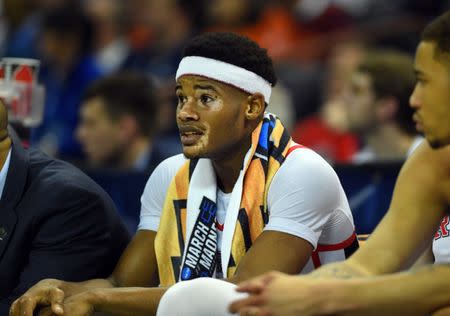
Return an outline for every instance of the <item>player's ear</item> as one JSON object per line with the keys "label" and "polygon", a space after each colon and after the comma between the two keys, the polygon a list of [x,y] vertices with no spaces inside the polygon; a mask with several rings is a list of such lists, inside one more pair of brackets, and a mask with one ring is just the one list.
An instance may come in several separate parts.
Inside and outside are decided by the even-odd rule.
{"label": "player's ear", "polygon": [[255,93],[248,96],[247,99],[246,117],[248,120],[252,120],[259,119],[264,112],[265,108],[264,96],[260,93]]}

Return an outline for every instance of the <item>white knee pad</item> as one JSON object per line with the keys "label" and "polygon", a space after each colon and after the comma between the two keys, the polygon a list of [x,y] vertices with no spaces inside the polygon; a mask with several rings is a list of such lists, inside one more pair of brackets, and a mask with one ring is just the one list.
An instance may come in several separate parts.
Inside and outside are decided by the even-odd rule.
{"label": "white knee pad", "polygon": [[237,299],[244,298],[246,294],[235,292],[236,285],[221,280],[210,278],[199,278],[193,280],[180,282],[170,287],[166,293],[162,297],[157,310],[157,316],[222,316],[236,315],[228,312],[228,307],[230,303]]}

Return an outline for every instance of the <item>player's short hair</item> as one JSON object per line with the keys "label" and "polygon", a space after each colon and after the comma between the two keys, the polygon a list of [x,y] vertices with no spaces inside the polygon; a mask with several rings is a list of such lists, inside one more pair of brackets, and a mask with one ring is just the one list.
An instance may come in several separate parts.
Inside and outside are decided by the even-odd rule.
{"label": "player's short hair", "polygon": [[273,86],[276,84],[277,80],[271,58],[269,57],[266,49],[262,48],[255,42],[247,37],[233,33],[223,32],[218,32],[214,33],[204,33],[193,38],[187,45],[184,50],[183,57],[192,56],[196,56],[205,57],[225,62],[243,68],[256,74],[263,78]]}
{"label": "player's short hair", "polygon": [[435,56],[438,58],[445,56],[447,61],[450,61],[450,11],[448,11],[441,15],[426,26],[421,35],[421,41],[432,42],[436,44],[435,51]]}
{"label": "player's short hair", "polygon": [[150,136],[154,133],[157,117],[158,109],[158,105],[155,88],[153,83],[146,75],[132,72],[122,72],[102,78],[96,81],[88,87],[83,96],[83,102],[96,98],[101,98],[104,103],[105,110],[108,116],[113,120],[117,120],[126,115],[130,115],[134,117],[138,124],[141,135]]}
{"label": "player's short hair", "polygon": [[414,88],[415,80],[413,64],[414,62],[412,56],[402,52],[394,50],[375,50],[368,53],[358,66],[358,71],[369,74],[374,92],[377,98],[388,97],[392,97],[396,99],[398,103],[398,108],[395,117],[396,122],[403,131],[411,135],[417,134],[412,118],[413,114],[413,110],[409,105],[409,97]]}

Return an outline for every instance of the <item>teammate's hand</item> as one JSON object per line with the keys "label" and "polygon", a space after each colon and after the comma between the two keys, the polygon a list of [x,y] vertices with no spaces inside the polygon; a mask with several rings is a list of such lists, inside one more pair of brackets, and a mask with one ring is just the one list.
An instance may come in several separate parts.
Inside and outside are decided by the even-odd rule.
{"label": "teammate's hand", "polygon": [[15,301],[12,303],[10,310],[10,316],[33,316],[34,309],[38,306],[50,306],[52,312],[56,315],[63,315],[64,312],[62,304],[65,296],[64,292],[58,287],[60,281],[53,279],[46,279],[39,282],[31,288]]}
{"label": "teammate's hand", "polygon": [[432,314],[432,316],[450,316],[450,307],[448,307],[440,309]]}
{"label": "teammate's hand", "polygon": [[329,280],[325,281],[306,277],[291,276],[277,272],[271,272],[262,276],[243,283],[236,290],[248,293],[249,297],[233,302],[230,306],[229,310],[233,313],[241,312],[241,315],[264,316],[269,315],[274,316],[278,315],[289,316],[300,315],[304,316],[317,315],[329,315],[339,311],[333,309],[334,307],[329,294],[338,289],[338,284],[343,282],[340,280]]}

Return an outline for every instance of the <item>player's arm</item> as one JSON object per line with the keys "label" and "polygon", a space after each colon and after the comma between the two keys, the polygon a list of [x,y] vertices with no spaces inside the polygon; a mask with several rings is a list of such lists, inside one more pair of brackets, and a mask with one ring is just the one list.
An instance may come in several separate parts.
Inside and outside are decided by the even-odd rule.
{"label": "player's arm", "polygon": [[315,303],[314,314],[337,313],[345,315],[426,315],[444,306],[450,306],[450,295],[447,290],[450,267],[446,265],[427,266],[417,270],[383,276],[408,266],[426,247],[435,232],[448,204],[448,194],[450,187],[448,178],[450,162],[450,148],[433,151],[428,145],[424,143],[403,166],[397,181],[390,208],[385,217],[365,244],[349,259],[341,263],[326,265],[306,277],[290,277],[288,281],[284,275],[273,275],[269,278],[260,278],[242,285],[241,289],[255,295],[232,305],[233,310],[241,310],[247,306],[257,306],[279,312],[283,315],[292,315],[287,311],[296,311],[295,315],[311,306],[311,302]]}
{"label": "player's arm", "polygon": [[[313,250],[317,245],[318,239],[330,216],[341,202],[341,188],[339,180],[333,169],[317,154],[308,149],[298,149],[293,151],[280,168],[274,178],[268,193],[269,221],[263,232],[257,239],[241,261],[236,271],[236,275],[231,281],[242,281],[269,271],[274,270],[290,274],[299,274],[311,256]],[[354,233],[350,223],[348,234]]]}
{"label": "player's arm", "polygon": [[117,265],[105,288],[101,288],[97,287],[100,283],[106,281],[94,280],[75,285],[73,284],[64,283],[62,288],[69,290],[75,286],[83,286],[84,290],[65,299],[62,307],[65,313],[69,315],[73,314],[78,315],[86,314],[93,311],[104,312],[113,315],[151,315],[156,313],[157,308],[159,301],[165,290],[157,287],[158,283],[158,276],[156,258],[153,245],[156,232],[152,231],[140,230],[125,251]]}
{"label": "player's arm", "polygon": [[410,265],[426,248],[435,232],[447,208],[448,200],[445,190],[449,189],[449,180],[444,178],[449,174],[450,156],[450,149],[446,148],[433,151],[425,141],[406,162],[402,168],[398,177],[390,207],[386,215],[364,245],[346,262],[325,266],[313,273],[317,276],[349,277],[353,276],[376,275],[395,272]]}
{"label": "player's arm", "polygon": [[415,268],[421,267],[428,264],[434,263],[435,260],[432,249],[432,245],[430,245],[422,254],[416,261],[412,267],[412,269],[417,269]]}
{"label": "player's arm", "polygon": [[[69,282],[53,279],[47,279],[40,282],[31,288],[12,305],[10,315],[14,316],[19,315],[33,315],[33,311],[37,305],[51,305],[54,312],[58,314],[62,314],[62,310],[72,309],[74,305],[80,304],[80,308],[85,308],[103,310],[107,311],[110,305],[116,307],[124,305],[124,308],[130,308],[130,301],[123,302],[116,293],[119,291],[127,291],[127,289],[118,289],[114,291],[113,287],[117,287],[144,286],[149,287],[158,285],[158,277],[155,252],[152,246],[156,233],[153,231],[139,230],[121,257],[113,273],[109,279],[96,279],[83,282]],[[152,302],[157,301],[162,294],[152,292],[151,294],[145,295],[146,299],[142,299],[144,307],[141,307],[138,295],[131,305],[135,306],[139,309],[157,310],[152,306]],[[154,293],[156,296],[155,300],[152,299]]]}
{"label": "player's arm", "polygon": [[166,290],[158,287],[159,283],[157,263],[154,242],[159,225],[159,221],[165,198],[166,192],[171,180],[185,160],[183,156],[179,155],[167,159],[158,166],[149,178],[141,198],[142,205],[139,228],[140,229],[118,263],[109,281],[114,288],[92,289],[71,297],[65,301],[64,308],[70,312],[75,311],[81,314],[86,311],[92,310],[106,312],[113,315],[150,315],[155,314],[160,299]]}
{"label": "player's arm", "polygon": [[[32,287],[20,298],[14,304],[11,315],[32,315],[32,311],[36,305],[52,305],[54,312],[63,308],[61,304],[65,298],[64,308],[72,308],[78,301],[80,308],[108,310],[109,306],[114,306],[119,310],[119,306],[126,308],[147,309],[151,311],[162,294],[162,290],[155,289],[148,295],[143,295],[148,299],[141,306],[142,302],[137,294],[135,301],[122,301],[126,296],[116,294],[121,291],[129,291],[123,287],[151,287],[159,284],[154,241],[159,223],[159,218],[165,194],[165,188],[164,183],[169,184],[171,177],[168,171],[173,159],[169,158],[158,166],[148,180],[141,199],[142,206],[140,228],[120,258],[110,278],[91,280],[85,282],[75,283],[58,280],[45,280]],[[136,288],[132,291],[140,291],[145,289]],[[154,293],[156,299],[152,299]]]}
{"label": "player's arm", "polygon": [[[445,148],[433,151],[425,142],[407,162],[400,173],[395,189],[391,206],[386,216],[369,239],[366,245],[351,258],[348,263],[360,268],[372,275],[377,275],[397,271],[407,266],[425,249],[435,232],[449,204],[449,195],[450,183],[448,178],[450,162],[450,148]],[[368,306],[361,309],[370,314],[385,314],[404,313],[412,315],[432,312],[438,308],[450,305],[450,296],[447,290],[446,280],[450,277],[450,265],[445,265],[428,266],[409,272],[365,280],[358,280],[352,288],[359,293],[360,301]]]}
{"label": "player's arm", "polygon": [[[397,181],[389,211],[363,247],[344,263],[324,268],[322,273],[319,268],[316,275],[323,276],[328,275],[340,277],[343,273],[349,276],[358,274],[372,276],[395,272],[405,268],[423,252],[434,234],[449,204],[448,193],[450,186],[448,177],[450,162],[450,148],[433,150],[425,142],[405,164],[401,171]],[[389,315],[402,313],[412,315],[426,314],[450,303],[450,296],[446,290],[448,277],[450,279],[450,266],[445,265],[427,266],[421,269],[387,276],[357,279],[342,284],[342,294],[345,298],[336,298],[335,302],[341,301],[354,304],[355,313],[363,312],[367,315]]]}
{"label": "player's arm", "polygon": [[290,274],[295,274],[299,273],[308,260],[312,252],[313,248],[309,242],[299,237],[284,233],[275,231],[264,231],[257,239],[241,261],[237,269],[235,276],[228,280],[231,282],[237,283],[272,270],[279,271]]}

